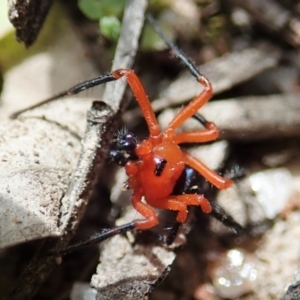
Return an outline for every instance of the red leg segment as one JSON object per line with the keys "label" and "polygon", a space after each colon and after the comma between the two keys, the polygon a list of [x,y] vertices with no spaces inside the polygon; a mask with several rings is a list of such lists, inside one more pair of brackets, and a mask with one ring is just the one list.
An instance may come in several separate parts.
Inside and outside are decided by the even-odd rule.
{"label": "red leg segment", "polygon": [[200,95],[195,98],[185,107],[180,111],[170,123],[167,128],[166,131],[170,131],[171,130],[175,131],[179,126],[189,118],[193,116],[211,97],[212,95],[212,86],[208,79],[203,76],[202,76],[198,78],[198,82],[204,86],[204,90],[202,91]]}
{"label": "red leg segment", "polygon": [[130,69],[120,69],[113,72],[112,75],[117,79],[122,78],[120,77],[125,77],[139,105],[143,115],[147,123],[151,137],[157,137],[160,133],[160,128],[159,126],[148,97],[139,79],[136,75],[134,71]]}
{"label": "red leg segment", "polygon": [[186,152],[184,152],[185,162],[188,165],[193,168],[202,175],[211,183],[220,189],[225,189],[231,186],[233,182],[229,179],[224,178],[209,168],[200,161],[192,156]]}
{"label": "red leg segment", "polygon": [[174,139],[177,144],[184,143],[201,143],[211,141],[217,139],[219,135],[219,131],[217,127],[214,123],[210,122],[207,122],[206,129],[207,130],[198,130],[180,133],[176,134],[174,137]]}
{"label": "red leg segment", "polygon": [[181,223],[185,222],[187,215],[188,209],[187,211],[187,206],[193,205],[194,206],[200,206],[202,210],[206,213],[210,213],[211,211],[211,206],[209,202],[203,195],[195,194],[187,194],[185,195],[171,196],[168,198],[162,200],[152,201],[150,203],[152,206],[161,209],[178,211],[177,220],[177,221]]}
{"label": "red leg segment", "polygon": [[132,197],[132,204],[134,207],[145,219],[136,220],[135,222],[135,226],[137,229],[141,229],[143,230],[151,228],[158,224],[158,220],[156,212],[148,205],[142,202],[141,202],[143,194],[143,193],[134,190]]}

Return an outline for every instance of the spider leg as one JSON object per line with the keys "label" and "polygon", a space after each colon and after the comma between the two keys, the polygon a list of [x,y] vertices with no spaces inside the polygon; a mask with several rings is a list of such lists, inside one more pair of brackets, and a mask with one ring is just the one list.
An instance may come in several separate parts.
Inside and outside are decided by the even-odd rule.
{"label": "spider leg", "polygon": [[219,135],[219,131],[217,127],[214,123],[210,122],[207,122],[206,129],[202,130],[197,130],[179,133],[174,135],[174,139],[177,144],[184,143],[202,143],[210,141],[217,139]]}
{"label": "spider leg", "polygon": [[183,63],[197,80],[201,84],[204,86],[204,90],[185,107],[180,111],[170,123],[166,130],[168,133],[174,131],[184,122],[189,118],[196,114],[199,109],[211,98],[212,94],[212,86],[209,80],[197,70],[196,66],[192,62],[176,45],[169,40],[154,20],[151,15],[148,14],[146,17],[148,21],[157,33],[172,50],[172,51]]}
{"label": "spider leg", "polygon": [[132,199],[132,203],[134,207],[145,219],[141,219],[133,221],[129,223],[110,229],[104,230],[101,232],[94,235],[87,240],[70,246],[66,248],[61,250],[55,254],[64,255],[73,252],[92,245],[97,244],[106,240],[116,235],[124,233],[130,231],[134,229],[147,229],[155,226],[158,222],[157,216],[155,211],[148,205],[141,202],[142,194],[138,192],[134,192]]}
{"label": "spider leg", "polygon": [[158,224],[158,220],[156,212],[148,205],[142,202],[142,196],[143,194],[134,190],[132,197],[132,204],[136,211],[140,213],[145,219],[141,219],[137,220],[134,221],[135,225],[135,228],[144,230],[153,227]]}
{"label": "spider leg", "polygon": [[210,203],[203,195],[193,194],[187,194],[181,195],[172,196],[166,199],[154,201],[151,201],[151,206],[161,209],[178,211],[178,213],[176,221],[172,227],[168,235],[164,241],[167,245],[171,245],[174,241],[177,235],[179,229],[182,223],[184,223],[187,217],[188,209],[188,205],[200,206],[202,210],[206,213],[210,213],[212,210]]}
{"label": "spider leg", "polygon": [[116,235],[124,233],[135,229],[135,223],[134,221],[111,229],[105,229],[100,232],[95,234],[88,239],[84,241],[70,246],[66,248],[60,250],[56,253],[55,254],[61,255],[65,255],[69,253],[83,249],[83,248],[91,246],[91,245],[95,245],[108,239]]}
{"label": "spider leg", "polygon": [[[218,204],[214,201],[210,201],[211,209],[212,209],[210,213],[211,217],[212,217],[219,221],[224,225],[230,229],[236,234],[240,233],[245,232],[245,228],[235,221],[233,217],[224,209]],[[169,233],[165,239],[165,243],[170,246],[174,241],[178,233],[180,227],[182,223],[176,221],[173,225]]]}
{"label": "spider leg", "polygon": [[151,137],[156,138],[160,133],[160,129],[156,118],[152,108],[151,104],[141,83],[139,79],[136,75],[134,71],[130,69],[119,69],[109,74],[103,75],[93,79],[85,81],[70,88],[53,96],[42,101],[23,110],[20,110],[11,115],[11,118],[16,118],[20,114],[28,110],[35,108],[52,101],[65,96],[69,96],[77,94],[87,89],[106,83],[120,79],[120,78],[125,77],[132,91],[136,98],[141,109],[143,115],[147,123]]}
{"label": "spider leg", "polygon": [[100,233],[95,234],[85,241],[77,243],[59,251],[55,254],[61,255],[65,255],[74,251],[76,251],[92,245],[94,245],[104,241],[116,235],[120,234],[136,229],[147,229],[155,226],[158,222],[157,216],[155,211],[149,206],[141,201],[142,197],[140,193],[134,192],[132,199],[132,203],[134,207],[145,219],[139,219],[123,225],[115,227],[116,228],[102,230]]}
{"label": "spider leg", "polygon": [[199,109],[212,97],[212,86],[208,79],[202,75],[196,80],[205,87],[204,88],[202,92],[196,97],[176,115],[172,121],[171,121],[166,129],[166,131],[174,131],[183,123],[189,118],[196,114]]}
{"label": "spider leg", "polygon": [[217,126],[213,123],[206,120],[204,116],[198,113],[197,113],[192,116],[192,118],[196,120],[206,128],[203,130],[194,130],[192,131],[175,134],[174,138],[175,140],[178,144],[183,143],[202,143],[214,140],[218,138],[219,134],[219,130]]}
{"label": "spider leg", "polygon": [[210,213],[211,211],[211,207],[210,202],[203,196],[205,195],[193,194],[186,194],[184,195],[173,195],[168,198],[162,200],[162,199],[148,201],[151,206],[161,209],[178,211],[177,219],[177,222],[182,223],[186,221],[188,211],[187,207],[192,205],[193,206],[200,206],[204,213]]}
{"label": "spider leg", "polygon": [[146,17],[148,21],[156,32],[162,39],[172,50],[174,53],[183,63],[190,71],[194,77],[198,78],[202,75],[201,74],[197,69],[190,59],[170,40],[167,37],[150,14],[146,14]]}
{"label": "spider leg", "polygon": [[179,229],[182,223],[176,221],[173,225],[169,233],[165,239],[164,240],[164,241],[168,246],[172,244],[177,236]]}
{"label": "spider leg", "polygon": [[122,78],[120,77],[125,77],[139,105],[145,120],[148,126],[150,134],[150,138],[153,137],[157,137],[160,133],[160,128],[148,97],[139,79],[133,70],[129,69],[120,69],[113,72],[112,75],[117,79]]}
{"label": "spider leg", "polygon": [[21,110],[17,111],[10,116],[10,117],[14,119],[15,118],[22,113],[40,106],[62,97],[74,95],[92,87],[100,85],[109,82],[117,80],[112,74],[106,74],[93,79],[88,80],[74,86],[53,96],[46,99],[38,103]]}
{"label": "spider leg", "polygon": [[207,180],[219,189],[225,189],[231,186],[233,182],[231,181],[233,180],[224,178],[209,168],[204,164],[200,161],[192,156],[186,152],[182,152],[184,153],[185,161],[185,163],[189,166],[194,169],[207,179]]}
{"label": "spider leg", "polygon": [[212,207],[211,216],[222,223],[224,225],[229,228],[236,234],[246,231],[244,230],[246,229],[237,222],[234,219],[231,215],[227,213],[227,211],[220,206],[220,205],[215,202],[217,201],[211,201],[210,203]]}
{"label": "spider leg", "polygon": [[196,120],[205,127],[206,127],[206,123],[208,123],[208,122],[205,118],[204,116],[199,113],[197,113],[193,115],[192,118]]}
{"label": "spider leg", "polygon": [[[211,209],[210,215],[217,220],[230,229],[236,234],[240,233],[245,232],[245,228],[235,221],[233,217],[224,209],[215,201],[210,201]],[[164,240],[164,241],[167,245],[171,245],[174,241],[177,236],[180,227],[182,223],[177,221],[176,221],[171,228],[168,235],[167,236]]]}

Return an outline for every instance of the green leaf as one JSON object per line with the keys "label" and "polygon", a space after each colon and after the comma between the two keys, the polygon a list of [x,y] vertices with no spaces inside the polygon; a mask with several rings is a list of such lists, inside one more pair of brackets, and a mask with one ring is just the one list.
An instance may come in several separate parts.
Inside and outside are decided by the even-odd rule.
{"label": "green leaf", "polygon": [[100,25],[100,29],[102,34],[107,38],[114,41],[117,41],[119,37],[121,29],[121,22],[114,16],[107,16],[101,18],[99,23]]}

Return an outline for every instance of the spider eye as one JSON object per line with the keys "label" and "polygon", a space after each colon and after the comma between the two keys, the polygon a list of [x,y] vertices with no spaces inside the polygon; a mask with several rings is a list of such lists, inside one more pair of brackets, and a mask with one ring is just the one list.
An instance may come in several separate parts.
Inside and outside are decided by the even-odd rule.
{"label": "spider eye", "polygon": [[123,150],[132,150],[136,148],[137,144],[137,140],[135,136],[132,133],[128,132],[123,136],[123,137],[119,139],[118,144],[119,148]]}
{"label": "spider eye", "polygon": [[124,151],[130,150],[134,150],[136,147],[138,143],[138,141],[136,137],[130,132],[128,132],[126,128],[123,128],[117,132],[116,137],[113,141],[113,144],[115,144],[115,148],[119,149],[120,150],[126,150]]}

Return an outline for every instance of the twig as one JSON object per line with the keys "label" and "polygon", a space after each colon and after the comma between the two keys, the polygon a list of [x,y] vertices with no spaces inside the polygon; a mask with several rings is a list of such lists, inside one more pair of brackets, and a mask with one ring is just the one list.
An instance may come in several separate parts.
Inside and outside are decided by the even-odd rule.
{"label": "twig", "polygon": [[[42,282],[54,268],[55,264],[54,257],[49,256],[49,251],[55,253],[59,248],[64,248],[72,236],[72,233],[77,226],[80,218],[84,210],[97,175],[96,174],[102,166],[107,149],[115,129],[114,120],[125,90],[125,84],[119,80],[118,85],[113,88],[108,88],[104,96],[111,105],[112,109],[105,105],[96,103],[89,114],[88,125],[83,140],[83,146],[78,164],[72,176],[66,195],[62,201],[61,214],[62,217],[61,222],[62,229],[65,230],[65,234],[61,240],[45,242],[42,246],[21,277],[8,297],[8,299],[28,299],[32,297]],[[117,49],[113,70],[116,64],[120,67],[130,68],[136,53],[138,45],[138,41],[144,21],[144,13],[147,4],[147,0],[128,0],[124,14],[123,27]]]}

